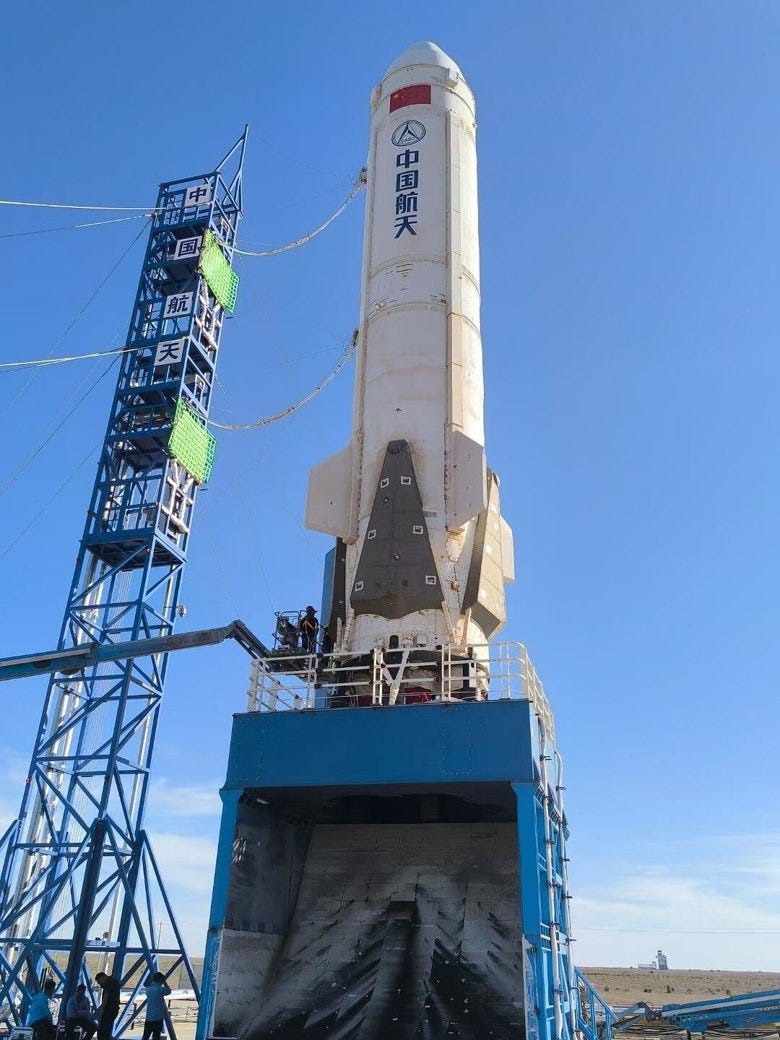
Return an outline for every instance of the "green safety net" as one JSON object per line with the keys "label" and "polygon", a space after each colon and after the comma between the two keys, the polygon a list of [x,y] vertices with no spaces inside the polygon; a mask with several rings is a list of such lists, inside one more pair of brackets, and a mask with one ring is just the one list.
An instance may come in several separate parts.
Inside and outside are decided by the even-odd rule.
{"label": "green safety net", "polygon": [[208,431],[204,423],[187,405],[180,397],[177,401],[172,430],[168,444],[168,452],[182,464],[198,483],[203,484],[207,482],[212,469],[216,443],[214,438]]}
{"label": "green safety net", "polygon": [[235,307],[238,289],[239,277],[229,264],[217,240],[211,231],[207,230],[205,234],[204,241],[200,256],[200,269],[209,287],[218,301],[226,310],[233,311]]}

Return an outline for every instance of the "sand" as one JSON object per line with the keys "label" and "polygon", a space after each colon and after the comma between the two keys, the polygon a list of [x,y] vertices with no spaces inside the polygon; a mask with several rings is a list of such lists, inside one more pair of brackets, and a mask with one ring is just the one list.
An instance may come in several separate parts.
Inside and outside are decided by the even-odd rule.
{"label": "sand", "polygon": [[607,1003],[613,1006],[624,1006],[643,1001],[655,1007],[673,1003],[684,1003],[749,992],[780,989],[780,972],[748,972],[689,970],[647,971],[625,968],[589,967],[580,969]]}

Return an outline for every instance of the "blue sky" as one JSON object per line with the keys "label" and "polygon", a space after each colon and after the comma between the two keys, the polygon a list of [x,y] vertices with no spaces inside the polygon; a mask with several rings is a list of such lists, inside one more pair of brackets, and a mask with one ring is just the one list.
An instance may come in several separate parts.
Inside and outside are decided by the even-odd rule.
{"label": "blue sky", "polygon": [[[245,176],[244,245],[283,244],[319,223],[339,203],[366,157],[369,91],[395,57],[416,39],[433,39],[457,60],[477,95],[488,457],[502,479],[502,507],[514,530],[518,567],[506,636],[527,644],[553,704],[567,775],[577,956],[580,964],[637,964],[662,945],[674,967],[776,969],[780,914],[780,828],[776,798],[778,519],[778,315],[780,8],[771,2],[491,3],[233,5],[223,9],[195,0],[184,7],[35,3],[7,7],[0,50],[6,77],[2,198],[151,206],[158,182],[209,170],[249,121],[252,127]],[[352,369],[296,417],[261,432],[221,434],[212,485],[200,498],[183,597],[192,629],[243,618],[262,636],[271,633],[272,611],[318,601],[326,539],[302,529],[308,467],[346,444],[350,424]],[[0,372],[0,488],[22,470],[0,497],[0,656],[51,647],[56,641],[114,379],[104,379],[35,458],[27,458],[104,369],[101,363],[83,362],[28,376]],[[331,368],[358,318],[362,198],[319,239],[281,258],[243,260],[240,305],[225,331],[213,417],[238,422],[274,412],[301,396]],[[162,716],[149,823],[193,952],[201,950],[231,713],[244,707],[249,663],[233,645],[174,658]],[[0,240],[4,309],[2,361],[46,356],[142,228],[132,221],[106,227]],[[122,345],[140,267],[143,235],[53,352],[78,353]],[[39,680],[4,688],[9,707],[0,740],[0,815],[15,814],[44,688]],[[76,222],[70,214],[0,207],[0,236]],[[67,477],[65,488],[12,550],[9,545]]]}

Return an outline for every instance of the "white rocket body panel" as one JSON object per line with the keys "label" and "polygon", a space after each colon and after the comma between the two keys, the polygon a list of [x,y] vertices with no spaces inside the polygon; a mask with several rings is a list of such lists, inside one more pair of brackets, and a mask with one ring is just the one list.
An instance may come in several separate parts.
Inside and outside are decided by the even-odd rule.
{"label": "white rocket body panel", "polygon": [[[456,68],[416,64],[403,66],[387,76],[375,93],[366,207],[366,269],[361,301],[363,469],[361,483],[371,499],[381,457],[388,442],[401,437],[415,444],[415,460],[426,506],[442,495],[443,430],[459,429],[480,444],[484,444],[482,356],[479,326],[479,264],[477,220],[474,98]],[[431,85],[431,103],[406,105],[389,113],[389,96],[408,86]],[[403,205],[416,207],[416,212],[396,213]],[[393,144],[394,132],[406,143]]]}
{"label": "white rocket body panel", "polygon": [[[483,643],[489,635],[474,618],[480,613],[464,605],[464,593],[474,571],[474,552],[488,539],[487,553],[511,552],[511,531],[492,544],[490,533],[477,535],[478,517],[487,513],[490,479],[485,465],[482,348],[480,332],[479,250],[474,96],[455,63],[432,44],[417,44],[399,58],[373,93],[368,170],[359,345],[351,445],[312,471],[306,525],[341,537],[347,542],[346,573],[347,614],[342,649],[365,653],[398,635],[400,646]],[[433,555],[442,604],[391,617],[348,606],[368,579],[358,579],[366,540],[376,536],[371,509],[380,508],[379,485],[391,480],[385,467],[389,444],[408,444],[422,508],[423,522]],[[508,559],[500,571],[507,576],[514,568]],[[433,587],[432,574],[423,579]]]}

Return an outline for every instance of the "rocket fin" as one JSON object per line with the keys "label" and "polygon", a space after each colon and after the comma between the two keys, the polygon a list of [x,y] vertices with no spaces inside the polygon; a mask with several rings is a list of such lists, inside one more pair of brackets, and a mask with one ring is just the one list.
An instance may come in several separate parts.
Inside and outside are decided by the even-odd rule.
{"label": "rocket fin", "polygon": [[[511,528],[501,519],[498,480],[493,472],[488,470],[488,506],[480,514],[476,524],[472,556],[462,604],[462,610],[471,609],[472,617],[489,639],[505,624],[506,610],[504,583],[509,580],[508,565],[514,578]],[[506,543],[509,558],[504,561],[504,547]]]}
{"label": "rocket fin", "polygon": [[449,439],[449,464],[447,468],[447,527],[452,528],[458,527],[480,514],[487,506],[487,471],[484,447],[460,431],[452,429]]}
{"label": "rocket fin", "polygon": [[356,614],[373,614],[387,618],[399,618],[411,613],[427,609],[442,609],[443,595],[430,541],[409,444],[404,439],[389,442],[386,452],[351,593],[350,602]]}
{"label": "rocket fin", "polygon": [[352,444],[350,443],[346,448],[310,469],[305,521],[306,528],[335,536],[348,541],[354,541],[354,533],[350,536],[352,504]]}

